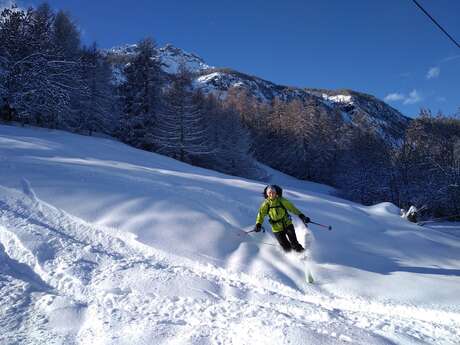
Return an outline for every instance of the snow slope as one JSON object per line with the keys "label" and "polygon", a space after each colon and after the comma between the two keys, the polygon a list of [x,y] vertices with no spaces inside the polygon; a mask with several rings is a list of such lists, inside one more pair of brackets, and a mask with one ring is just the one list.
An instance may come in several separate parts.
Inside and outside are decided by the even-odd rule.
{"label": "snow slope", "polygon": [[[309,232],[294,218],[299,239],[305,244],[311,243],[304,259],[296,254],[284,255],[268,232],[247,235],[242,232],[252,228],[264,184],[190,166],[162,156],[137,150],[112,140],[80,136],[53,130],[0,126],[0,340],[0,344],[398,344],[458,344],[460,337],[460,309],[458,295],[460,279],[460,238],[432,229],[419,227],[401,219],[395,205],[385,204],[366,207],[333,197],[328,187],[296,180],[268,168],[271,180],[284,186],[286,196],[315,221],[333,225],[333,232],[311,224]],[[314,285],[305,283],[306,267],[312,272],[316,281]]]}

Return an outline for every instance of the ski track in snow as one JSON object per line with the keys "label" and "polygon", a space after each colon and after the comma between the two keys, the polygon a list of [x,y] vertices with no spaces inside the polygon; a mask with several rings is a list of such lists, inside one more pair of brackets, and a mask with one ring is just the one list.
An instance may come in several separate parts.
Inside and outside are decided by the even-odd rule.
{"label": "ski track in snow", "polygon": [[[138,242],[132,234],[88,223],[39,200],[28,183],[23,181],[23,193],[0,186],[0,300],[8,307],[1,308],[0,323],[0,344],[252,344],[456,344],[460,338],[460,317],[457,313],[419,308],[412,305],[399,305],[369,301],[361,298],[341,298],[325,293],[318,285],[307,285],[302,289],[292,288],[268,277],[255,277],[248,274],[231,270],[231,256],[227,268],[201,263],[158,250]],[[295,255],[288,255],[286,260],[299,260]]]}

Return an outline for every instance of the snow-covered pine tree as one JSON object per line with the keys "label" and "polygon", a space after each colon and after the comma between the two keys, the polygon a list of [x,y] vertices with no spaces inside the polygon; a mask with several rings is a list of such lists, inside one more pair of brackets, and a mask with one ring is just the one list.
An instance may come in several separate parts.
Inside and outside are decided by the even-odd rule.
{"label": "snow-covered pine tree", "polygon": [[75,128],[81,131],[86,131],[90,135],[95,131],[106,133],[112,133],[114,129],[114,124],[118,121],[117,117],[118,111],[116,107],[114,88],[111,83],[113,77],[111,67],[98,50],[95,43],[90,47],[84,48],[82,53],[81,62],[81,68],[82,78],[88,91],[79,101],[78,110],[78,115],[74,124]]}
{"label": "snow-covered pine tree", "polygon": [[154,138],[158,152],[182,161],[200,165],[205,165],[205,161],[214,150],[210,144],[209,130],[204,113],[204,99],[202,94],[192,91],[190,74],[182,64],[178,72],[175,77],[170,88],[163,99],[161,110],[158,114],[158,120],[157,125],[154,131]]}
{"label": "snow-covered pine tree", "polygon": [[53,23],[53,35],[52,37],[56,54],[61,57],[67,60],[74,61],[79,57],[81,52],[80,48],[81,46],[80,33],[76,25],[72,20],[69,14],[63,11],[59,11],[55,16]]}
{"label": "snow-covered pine tree", "polygon": [[55,49],[54,48],[52,34],[52,27],[55,19],[55,15],[51,8],[47,3],[43,3],[31,12],[30,23],[29,21],[30,29],[30,40],[31,50],[35,52],[40,52],[44,54],[54,54]]}
{"label": "snow-covered pine tree", "polygon": [[146,38],[138,43],[136,50],[136,54],[132,60],[124,69],[125,81],[119,88],[120,100],[120,104],[122,113],[117,134],[122,140],[134,146],[148,150],[153,150],[155,147],[155,141],[152,134],[157,123],[157,112],[159,108],[160,99],[160,95],[163,85],[159,60],[157,58],[157,52],[155,42],[150,38]]}
{"label": "snow-covered pine tree", "polygon": [[64,59],[56,53],[55,45],[57,41],[52,39],[55,25],[50,23],[53,19],[49,9],[45,6],[40,6],[37,11],[32,9],[24,10],[13,7],[4,9],[1,14],[0,25],[0,42],[1,68],[3,77],[0,81],[2,95],[15,110],[20,121],[53,127],[66,128],[66,119],[72,115],[71,99],[75,92],[80,92],[85,89],[81,86],[77,61]]}
{"label": "snow-covered pine tree", "polygon": [[32,15],[31,11],[24,11],[14,6],[3,9],[0,15],[0,72],[1,76],[0,81],[0,95],[4,103],[16,109],[16,94],[21,91],[21,84],[16,76],[20,74],[20,62],[23,58],[28,56],[31,52],[29,44],[30,40],[28,37],[29,28],[28,26],[31,20]]}

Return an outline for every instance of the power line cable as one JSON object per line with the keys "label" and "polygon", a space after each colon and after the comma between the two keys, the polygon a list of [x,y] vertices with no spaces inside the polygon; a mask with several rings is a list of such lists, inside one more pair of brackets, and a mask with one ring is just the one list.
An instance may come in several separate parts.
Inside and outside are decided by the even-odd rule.
{"label": "power line cable", "polygon": [[430,18],[433,22],[449,39],[459,48],[460,48],[460,44],[441,26],[423,7],[415,0],[412,0],[421,11]]}

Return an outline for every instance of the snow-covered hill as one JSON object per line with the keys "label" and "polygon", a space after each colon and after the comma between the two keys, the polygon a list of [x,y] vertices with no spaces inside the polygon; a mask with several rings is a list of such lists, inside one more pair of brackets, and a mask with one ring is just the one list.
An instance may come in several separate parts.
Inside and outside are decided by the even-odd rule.
{"label": "snow-covered hill", "polygon": [[[395,205],[387,204],[366,207],[333,197],[328,187],[299,181],[270,170],[272,181],[285,186],[285,195],[315,221],[332,225],[333,232],[311,224],[309,232],[294,218],[299,239],[308,247],[306,258],[282,253],[269,232],[247,235],[242,231],[252,229],[264,184],[190,166],[159,155],[137,150],[112,140],[80,136],[54,130],[0,126],[0,340],[0,344],[383,344],[457,344],[460,337],[460,306],[458,302],[458,288],[460,281],[460,238],[432,229],[419,227],[400,218]],[[313,273],[315,284],[307,284],[304,277],[307,269]]]}

